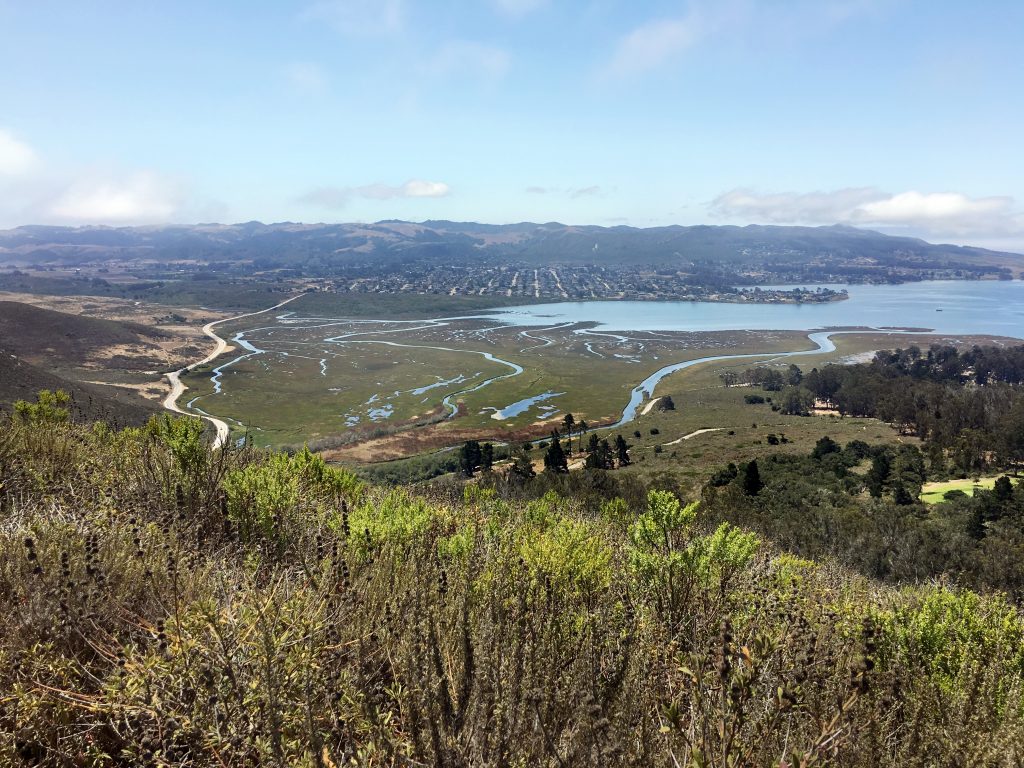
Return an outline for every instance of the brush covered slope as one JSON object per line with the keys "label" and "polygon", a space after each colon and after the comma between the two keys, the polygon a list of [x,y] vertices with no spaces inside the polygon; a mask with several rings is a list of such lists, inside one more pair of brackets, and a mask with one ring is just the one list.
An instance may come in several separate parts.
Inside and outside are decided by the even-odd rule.
{"label": "brush covered slope", "polygon": [[40,390],[63,391],[69,395],[67,406],[70,418],[81,422],[104,421],[114,425],[142,426],[159,410],[158,405],[114,388],[106,388],[70,380],[54,373],[41,366],[35,365],[0,347],[0,413],[12,413],[15,403],[21,400],[32,400]]}
{"label": "brush covered slope", "polygon": [[0,301],[0,411],[10,411],[18,399],[32,399],[39,390],[63,390],[71,395],[71,415],[78,420],[104,420],[116,424],[141,426],[160,408],[158,401],[145,399],[137,389],[127,385],[143,382],[160,382],[160,371],[171,369],[176,361],[164,348],[173,337],[165,330],[133,322],[119,321],[55,310],[17,301]]}
{"label": "brush covered slope", "polygon": [[79,365],[88,363],[95,357],[120,346],[142,347],[167,338],[168,334],[158,329],[131,322],[123,322],[83,315],[75,315],[16,301],[0,301],[0,337],[10,351],[28,359],[47,362],[56,358],[68,365]]}
{"label": "brush covered slope", "polygon": [[797,559],[742,529],[709,525],[700,506],[654,490],[635,509],[621,499],[591,506],[553,493],[532,501],[509,501],[470,482],[462,500],[367,484],[307,452],[208,451],[197,421],[160,417],[144,428],[118,431],[69,423],[58,408],[25,408],[0,429],[0,764],[230,766],[452,765],[643,766],[838,765],[842,766],[1015,765],[1024,757],[1024,619],[1005,598],[936,585],[909,587],[879,585],[833,565]]}

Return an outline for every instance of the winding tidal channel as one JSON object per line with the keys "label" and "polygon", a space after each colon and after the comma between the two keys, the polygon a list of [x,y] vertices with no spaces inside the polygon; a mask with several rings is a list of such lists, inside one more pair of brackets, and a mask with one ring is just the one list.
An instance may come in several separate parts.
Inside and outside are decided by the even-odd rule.
{"label": "winding tidal channel", "polygon": [[[642,341],[621,334],[632,330],[658,337],[660,331],[685,332],[729,330],[782,330],[817,329],[806,334],[813,347],[799,351],[711,355],[663,365],[634,386],[614,428],[633,422],[665,376],[704,363],[735,360],[780,359],[828,353],[836,349],[831,337],[845,333],[928,333],[979,334],[1024,337],[1024,284],[1020,281],[960,282],[948,281],[890,286],[848,286],[850,301],[811,305],[739,305],[692,302],[571,302],[508,308],[487,314],[417,320],[367,320],[301,317],[289,312],[276,316],[277,325],[239,331],[230,338],[242,352],[212,370],[213,394],[221,393],[224,370],[247,358],[268,353],[251,341],[253,333],[281,331],[350,328],[344,333],[326,336],[315,343],[322,345],[375,345],[473,355],[508,369],[502,373],[477,380],[481,374],[462,373],[399,393],[419,396],[432,389],[462,384],[440,400],[448,419],[458,415],[458,399],[500,381],[524,374],[524,366],[480,349],[403,343],[378,338],[382,335],[436,329],[469,320],[486,321],[486,327],[463,333],[491,344],[487,335],[505,328],[519,328],[518,336],[528,344],[521,352],[553,345],[555,340],[543,333],[557,330],[579,336],[587,353],[603,357],[591,339],[610,338],[624,344],[633,340],[641,351]],[[202,331],[216,343],[212,352],[201,360],[167,375],[172,390],[163,401],[166,409],[176,413],[197,416],[215,425],[215,447],[223,446],[231,433],[227,421],[197,407],[195,397],[182,408],[177,403],[186,388],[180,377],[219,358],[230,346],[214,329],[223,324],[272,312],[303,295],[298,294],[267,308],[211,322]],[[503,407],[490,407],[492,418],[505,419],[565,393],[543,392]],[[375,404],[370,417],[388,418],[394,407],[382,402]],[[309,359],[319,363],[319,375],[327,377],[330,352]],[[293,352],[273,351],[284,357],[305,357]],[[636,364],[639,357],[615,354]],[[379,399],[374,394],[367,406]],[[887,324],[896,319],[900,327]]]}

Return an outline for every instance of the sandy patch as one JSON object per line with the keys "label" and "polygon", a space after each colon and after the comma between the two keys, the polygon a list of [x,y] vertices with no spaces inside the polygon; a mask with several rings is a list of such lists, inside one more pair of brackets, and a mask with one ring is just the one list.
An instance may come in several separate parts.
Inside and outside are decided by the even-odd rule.
{"label": "sandy patch", "polygon": [[641,412],[641,415],[647,415],[655,406],[662,398],[658,397],[652,399],[646,404]]}
{"label": "sandy patch", "polygon": [[683,441],[691,439],[702,434],[723,430],[726,428],[704,428],[692,432],[673,441],[662,444],[665,446],[669,446],[677,444]]}

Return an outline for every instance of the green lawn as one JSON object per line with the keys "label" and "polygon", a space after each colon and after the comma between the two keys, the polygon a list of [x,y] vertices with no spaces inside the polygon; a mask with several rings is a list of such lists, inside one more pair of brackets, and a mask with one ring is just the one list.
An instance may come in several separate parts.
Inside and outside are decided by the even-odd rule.
{"label": "green lawn", "polygon": [[950,491],[957,490],[964,492],[967,496],[972,496],[976,489],[983,489],[987,490],[992,488],[998,476],[977,479],[970,478],[928,483],[923,486],[920,498],[924,503],[933,504],[944,501],[944,494]]}

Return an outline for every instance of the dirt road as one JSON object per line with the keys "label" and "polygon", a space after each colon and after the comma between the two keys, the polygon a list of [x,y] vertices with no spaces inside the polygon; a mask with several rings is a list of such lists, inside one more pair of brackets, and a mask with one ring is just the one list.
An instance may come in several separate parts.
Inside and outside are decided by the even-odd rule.
{"label": "dirt road", "polygon": [[215,427],[216,435],[213,445],[214,449],[223,447],[229,436],[229,427],[226,422],[213,416],[193,414],[183,410],[177,405],[177,401],[187,388],[181,380],[181,375],[211,362],[226,351],[229,347],[228,343],[214,331],[215,326],[225,323],[259,315],[275,310],[304,295],[300,293],[263,310],[241,314],[208,323],[203,328],[203,333],[215,342],[215,349],[204,358],[181,369],[167,374],[167,379],[171,386],[171,390],[164,400],[163,405],[167,410],[182,415],[196,416],[209,422]]}

